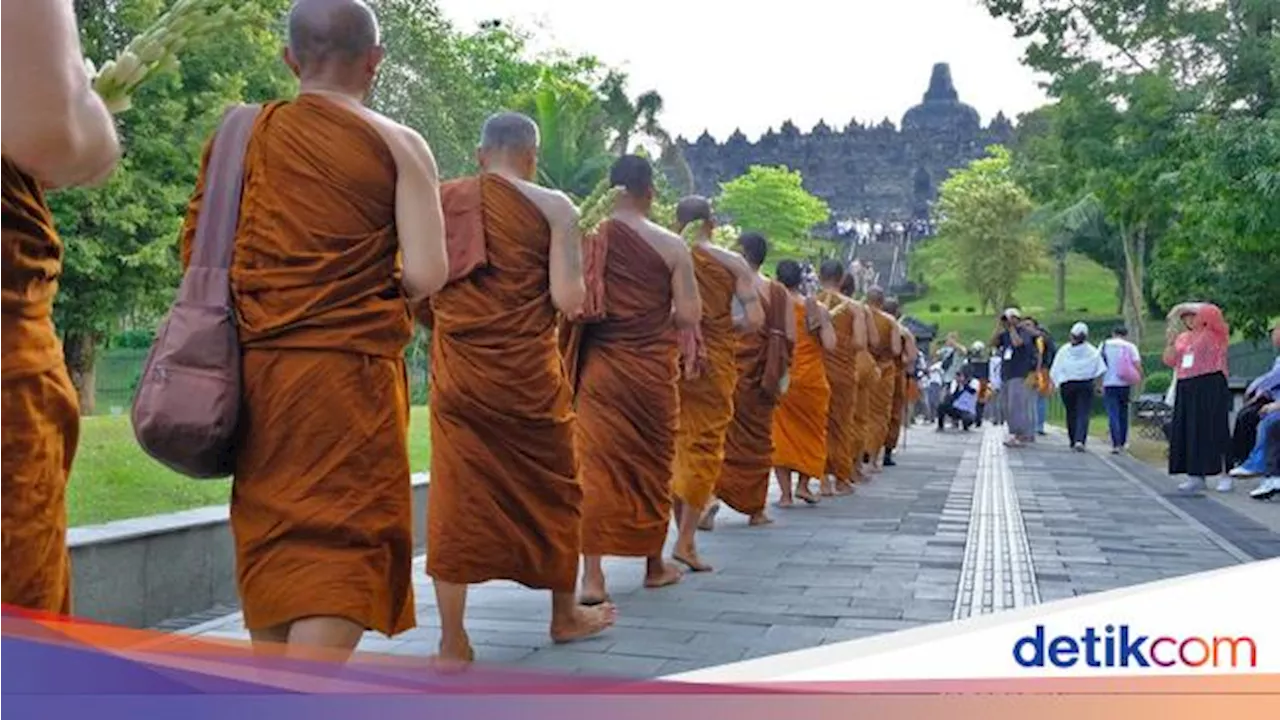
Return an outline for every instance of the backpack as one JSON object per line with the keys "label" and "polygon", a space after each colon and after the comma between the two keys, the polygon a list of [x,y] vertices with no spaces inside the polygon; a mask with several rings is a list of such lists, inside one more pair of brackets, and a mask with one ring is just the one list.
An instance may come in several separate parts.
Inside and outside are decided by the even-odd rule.
{"label": "backpack", "polygon": [[227,110],[214,137],[204,177],[204,192],[196,228],[191,261],[185,272],[175,302],[160,327],[157,338],[145,362],[130,415],[137,440],[146,453],[169,468],[192,478],[222,478],[234,471],[236,433],[241,401],[241,353],[230,286],[229,271],[238,220],[243,178],[243,161],[253,123],[261,108],[256,105],[238,105]]}

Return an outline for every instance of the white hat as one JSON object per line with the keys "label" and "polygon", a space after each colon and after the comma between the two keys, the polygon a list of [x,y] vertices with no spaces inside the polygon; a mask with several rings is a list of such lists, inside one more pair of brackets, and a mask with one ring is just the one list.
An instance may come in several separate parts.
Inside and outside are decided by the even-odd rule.
{"label": "white hat", "polygon": [[1088,326],[1083,322],[1077,322],[1070,328],[1070,335],[1078,337],[1087,337],[1089,330]]}
{"label": "white hat", "polygon": [[1004,317],[1008,318],[1012,318],[1021,319],[1021,315],[1020,311],[1016,308],[1008,308],[1003,312]]}
{"label": "white hat", "polygon": [[978,353],[982,352],[985,348],[985,344],[980,341],[975,341],[971,346],[970,350],[974,353]]}

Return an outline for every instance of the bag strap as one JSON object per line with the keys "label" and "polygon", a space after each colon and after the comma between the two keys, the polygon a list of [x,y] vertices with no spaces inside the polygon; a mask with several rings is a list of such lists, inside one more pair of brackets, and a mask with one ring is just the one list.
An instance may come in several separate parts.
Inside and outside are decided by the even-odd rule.
{"label": "bag strap", "polygon": [[204,191],[194,241],[192,266],[227,269],[230,265],[239,215],[239,208],[243,185],[244,158],[254,122],[261,109],[261,105],[234,105],[226,111],[215,135],[204,177]]}

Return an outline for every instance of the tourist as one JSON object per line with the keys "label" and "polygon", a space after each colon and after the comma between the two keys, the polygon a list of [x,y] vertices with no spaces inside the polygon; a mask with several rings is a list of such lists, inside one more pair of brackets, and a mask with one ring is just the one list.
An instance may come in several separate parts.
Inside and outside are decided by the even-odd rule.
{"label": "tourist", "polygon": [[822,287],[816,298],[829,312],[836,337],[836,344],[833,350],[824,354],[826,372],[831,391],[828,413],[826,473],[821,484],[823,495],[844,494],[851,492],[857,469],[855,450],[855,392],[857,376],[857,351],[866,345],[865,319],[851,299],[839,291],[845,276],[841,263],[835,260],[828,260],[821,263],[819,277]]}
{"label": "tourist", "polygon": [[1,560],[3,603],[37,611],[65,614],[71,613],[70,564],[66,541],[66,489],[80,429],[78,394],[70,379],[53,319],[54,300],[62,267],[63,248],[44,194],[45,189],[97,185],[113,171],[121,153],[112,118],[86,74],[73,2],[61,1],[12,3],[3,22],[3,149],[3,248],[2,326],[3,404],[3,451],[0,455],[3,479],[3,556]]}
{"label": "tourist", "polygon": [[1046,435],[1045,426],[1048,403],[1048,397],[1052,394],[1053,385],[1048,376],[1057,348],[1050,333],[1033,317],[1028,317],[1024,322],[1035,335],[1035,346],[1037,354],[1036,384],[1037,394],[1035,401],[1036,407],[1035,423],[1037,435],[1042,436]]}
{"label": "tourist", "polygon": [[1109,432],[1113,455],[1122,452],[1128,447],[1129,417],[1132,389],[1142,385],[1141,358],[1138,348],[1127,340],[1128,329],[1121,325],[1114,329],[1111,337],[1102,344],[1100,352],[1107,367],[1103,380],[1103,399],[1108,418]]}
{"label": "tourist", "polygon": [[1267,500],[1280,495],[1280,422],[1271,425],[1265,439],[1264,461],[1265,467],[1265,476],[1250,494],[1252,498],[1259,500]]}
{"label": "tourist", "polygon": [[1038,354],[1035,349],[1036,335],[1032,326],[1023,322],[1020,311],[1012,308],[1003,313],[992,343],[1000,355],[1000,368],[1002,383],[1001,393],[1006,396],[1005,417],[1009,427],[1009,437],[1005,443],[1010,447],[1018,447],[1034,441],[1035,433],[1037,388],[1033,385],[1038,362]]}
{"label": "tourist", "polygon": [[[244,622],[254,642],[286,643],[292,653],[320,648],[333,657],[349,655],[367,629],[393,636],[416,625],[412,585],[413,527],[407,435],[410,403],[403,352],[414,334],[410,309],[443,286],[449,272],[435,160],[420,134],[364,107],[382,57],[377,20],[368,6],[357,0],[303,0],[291,6],[285,61],[301,83],[297,99],[265,105],[255,123],[244,160],[245,182],[230,274],[242,356],[241,412],[229,512]],[[207,150],[181,235],[183,266],[189,265],[203,206]]]}
{"label": "tourist", "polygon": [[[1171,475],[1188,475],[1179,488],[1184,493],[1199,493],[1205,489],[1206,477],[1222,475],[1226,469],[1230,446],[1228,419],[1231,401],[1227,380],[1227,352],[1229,341],[1229,330],[1219,308],[1209,303],[1185,303],[1175,306],[1168,315],[1169,325],[1163,357],[1164,363],[1175,371],[1176,387],[1168,466]],[[1231,492],[1233,485],[1231,476],[1225,475],[1216,482],[1218,492]]]}
{"label": "tourist", "polygon": [[1095,381],[1106,373],[1107,367],[1098,349],[1087,342],[1088,328],[1085,323],[1076,322],[1070,330],[1070,344],[1056,353],[1050,369],[1050,376],[1054,385],[1058,387],[1065,410],[1070,449],[1083,452],[1087,442],[1089,425],[1095,392]]}
{"label": "tourist", "polygon": [[803,275],[799,264],[788,259],[777,263],[777,280],[787,288],[797,327],[797,339],[790,366],[788,387],[773,415],[772,434],[774,446],[773,464],[781,490],[780,508],[793,506],[792,475],[796,475],[794,495],[810,505],[819,502],[810,490],[810,480],[825,476],[827,449],[827,421],[831,390],[826,375],[823,354],[835,350],[836,338],[829,314],[815,299],[802,293]]}
{"label": "tourist", "polygon": [[[716,497],[735,510],[748,516],[750,526],[771,524],[766,508],[773,453],[772,420],[774,409],[784,391],[796,334],[795,319],[786,287],[759,272],[769,251],[766,239],[758,233],[748,232],[738,238],[738,250],[755,272],[755,288],[764,306],[766,321],[764,326],[753,332],[741,332],[737,347],[738,379],[733,401],[733,419],[726,434],[723,465],[716,485]],[[700,528],[706,530],[714,529],[714,513],[703,518]]]}
{"label": "tourist", "polygon": [[560,643],[595,635],[613,623],[612,607],[579,608],[576,599],[582,492],[576,472],[572,392],[562,367],[557,343],[557,312],[573,318],[583,310],[585,291],[577,210],[564,194],[535,185],[539,136],[537,125],[523,114],[499,113],[485,122],[477,155],[482,174],[446,183],[443,197],[451,255],[482,258],[465,276],[466,268],[451,266],[451,282],[431,300],[429,316],[433,334],[430,383],[431,477],[428,500],[427,572],[433,579],[441,625],[440,660],[461,665],[473,660],[464,622],[468,586],[500,578],[551,593],[550,638]]}
{"label": "tourist", "polygon": [[925,415],[925,421],[930,422],[936,421],[943,397],[944,383],[941,363],[935,362],[926,370]]}
{"label": "tourist", "polygon": [[966,432],[977,422],[977,414],[979,387],[980,383],[961,369],[957,374],[952,386],[948,388],[948,394],[941,402],[937,416],[937,431],[942,433],[945,429],[945,423],[948,418],[959,423]]}
{"label": "tourist", "polygon": [[610,185],[624,188],[611,215],[587,246],[588,323],[575,325],[567,342],[566,361],[577,397],[577,440],[583,489],[582,540],[584,567],[581,601],[589,606],[609,601],[602,563],[603,555],[646,558],[644,587],[661,588],[680,581],[681,570],[663,560],[663,548],[672,514],[672,483],[679,415],[678,387],[680,355],[675,330],[690,334],[700,321],[702,308],[692,257],[681,237],[647,220],[655,195],[653,168],[646,158],[627,154],[616,161],[610,172]]}
{"label": "tourist", "polygon": [[991,362],[985,355],[986,345],[980,341],[975,341],[970,347],[967,354],[967,362],[961,369],[971,380],[975,380],[979,383],[975,413],[975,426],[981,427],[984,421],[987,409],[995,393],[991,366]]}
{"label": "tourist", "polygon": [[[1269,449],[1268,445],[1276,427],[1280,426],[1280,401],[1273,401],[1259,408],[1260,419],[1255,432],[1255,441],[1250,453],[1241,464],[1232,470],[1230,476],[1234,478],[1249,478],[1269,475],[1267,460]],[[1276,477],[1264,477],[1257,489],[1258,494],[1269,493],[1276,485]]]}
{"label": "tourist", "polygon": [[[1259,428],[1267,420],[1263,417],[1267,412],[1266,408],[1273,406],[1280,397],[1280,357],[1278,355],[1271,370],[1252,381],[1246,389],[1244,406],[1237,414],[1233,444],[1247,446],[1241,451],[1233,451],[1233,461],[1239,462],[1230,472],[1231,478],[1254,477],[1266,474],[1265,457],[1265,448],[1259,448],[1269,431]],[[1280,321],[1273,327],[1271,338],[1274,346],[1280,349]]]}
{"label": "tourist", "polygon": [[942,384],[948,388],[954,380],[956,375],[963,367],[965,360],[965,349],[958,339],[957,333],[951,331],[946,337],[943,346],[939,348],[936,354],[936,359],[940,366],[942,374]]}
{"label": "tourist", "polygon": [[[871,312],[872,323],[875,327],[875,339],[871,346],[871,351],[877,365],[878,379],[872,386],[869,400],[870,436],[865,452],[873,472],[878,472],[884,464],[884,451],[893,412],[892,405],[899,373],[897,364],[902,352],[902,335],[893,316],[885,311],[885,298],[883,290],[877,286],[873,286],[867,291],[866,302]],[[891,428],[896,438],[897,428]]]}
{"label": "tourist", "polygon": [[[732,400],[738,376],[735,354],[738,329],[752,333],[763,324],[763,311],[756,288],[753,270],[739,254],[717,247],[710,241],[714,225],[710,202],[698,195],[683,198],[677,205],[677,233],[683,233],[688,226],[697,224],[692,256],[701,307],[701,318],[691,349],[699,366],[679,382],[679,430],[677,435],[673,485],[678,531],[672,557],[695,573],[713,569],[699,557],[696,545],[696,531],[705,511],[715,512],[710,502],[723,464],[725,435],[733,416]],[[735,323],[733,313],[735,299],[743,309],[741,320]]]}

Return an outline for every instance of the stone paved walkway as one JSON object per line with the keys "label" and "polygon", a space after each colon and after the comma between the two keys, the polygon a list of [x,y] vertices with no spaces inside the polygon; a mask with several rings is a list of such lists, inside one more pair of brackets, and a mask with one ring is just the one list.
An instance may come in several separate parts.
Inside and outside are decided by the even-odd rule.
{"label": "stone paved walkway", "polygon": [[[827,500],[817,506],[770,510],[778,522],[763,528],[748,528],[744,517],[724,508],[716,532],[699,534],[700,550],[717,571],[687,576],[681,584],[659,590],[643,590],[641,560],[606,560],[611,593],[621,612],[618,626],[595,640],[557,647],[548,640],[549,596],[508,583],[492,583],[471,589],[467,624],[480,661],[560,671],[650,677],[689,670],[1177,576],[1280,555],[1280,533],[1211,498],[1168,498],[1170,485],[1161,474],[1129,459],[1070,452],[1062,436],[1051,436],[1029,449],[1005,450],[998,431],[940,434],[920,425],[911,431],[898,463],[852,496]],[[361,649],[422,656],[433,652],[439,636],[434,597],[420,557],[414,569],[419,627],[390,640],[370,633]],[[238,613],[188,630],[209,637],[246,637]],[[1280,502],[1267,508],[1280,516]]]}

